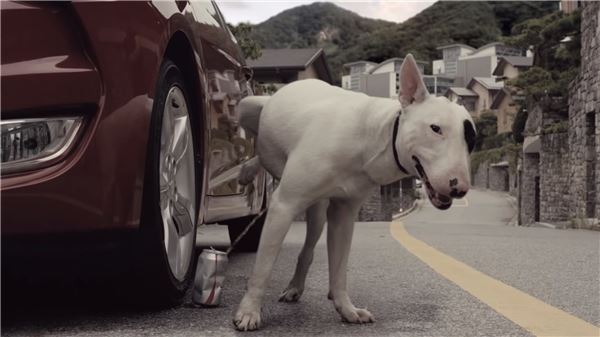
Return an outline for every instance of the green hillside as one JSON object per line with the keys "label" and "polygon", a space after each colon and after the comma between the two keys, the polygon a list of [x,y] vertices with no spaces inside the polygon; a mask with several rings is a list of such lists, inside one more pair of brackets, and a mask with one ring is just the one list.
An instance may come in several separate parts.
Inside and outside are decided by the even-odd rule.
{"label": "green hillside", "polygon": [[339,82],[343,63],[359,60],[366,60],[380,62],[388,58],[402,55],[411,51],[419,60],[430,61],[440,57],[437,46],[455,42],[468,44],[475,47],[498,40],[500,36],[509,34],[512,26],[531,17],[539,17],[559,7],[556,2],[453,2],[437,2],[412,18],[400,24],[361,17],[355,13],[341,8],[331,3],[316,3],[296,7],[285,11],[255,26],[251,36],[264,48],[294,48],[321,47],[325,50],[334,78]]}

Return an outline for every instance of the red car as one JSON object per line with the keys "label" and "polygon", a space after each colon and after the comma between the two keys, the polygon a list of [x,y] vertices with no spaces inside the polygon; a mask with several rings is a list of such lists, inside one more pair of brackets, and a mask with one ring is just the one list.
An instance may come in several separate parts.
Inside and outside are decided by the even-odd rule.
{"label": "red car", "polygon": [[[251,218],[266,206],[267,175],[262,171],[252,184],[240,185],[237,180],[240,169],[254,154],[254,139],[239,126],[236,106],[242,97],[252,94],[249,83],[251,73],[215,2],[159,1],[83,2],[1,2],[1,221],[3,249],[20,248],[28,240],[44,238],[63,238],[62,243],[85,237],[94,241],[106,240],[108,232],[132,239],[126,245],[140,258],[131,264],[146,286],[156,290],[157,300],[176,302],[181,300],[194,274],[196,228],[199,223],[228,223],[231,238],[235,238]],[[260,224],[240,243],[240,249],[255,250],[260,236]],[[43,255],[51,252],[36,248],[33,254]]]}

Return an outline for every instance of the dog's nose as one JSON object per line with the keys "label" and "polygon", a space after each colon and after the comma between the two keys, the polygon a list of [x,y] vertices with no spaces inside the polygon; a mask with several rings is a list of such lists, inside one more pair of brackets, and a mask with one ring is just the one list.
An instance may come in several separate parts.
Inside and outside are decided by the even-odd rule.
{"label": "dog's nose", "polygon": [[450,196],[453,198],[457,198],[459,199],[465,196],[469,188],[468,183],[460,181],[456,178],[454,178],[449,180],[450,192]]}

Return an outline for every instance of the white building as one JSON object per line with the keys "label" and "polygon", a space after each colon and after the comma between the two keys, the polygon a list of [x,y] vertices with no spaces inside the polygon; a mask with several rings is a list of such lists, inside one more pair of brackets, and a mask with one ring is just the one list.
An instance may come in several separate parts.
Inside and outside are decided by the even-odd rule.
{"label": "white building", "polygon": [[454,84],[460,86],[466,86],[475,77],[491,77],[501,57],[506,56],[524,56],[524,52],[520,49],[507,46],[499,42],[495,42],[483,46],[477,49],[471,47],[463,44],[454,44],[438,47],[437,50],[442,50],[443,58],[440,60],[433,60],[433,74],[437,74],[455,78]]}
{"label": "white building", "polygon": [[475,48],[469,46],[464,44],[451,44],[443,46],[436,48],[441,51],[442,49],[443,59],[433,61],[433,70],[432,72],[434,75],[441,74],[449,76],[456,76],[458,69],[458,61],[461,56],[465,56],[471,54],[475,51]]}
{"label": "white building", "polygon": [[[343,67],[347,69],[349,74],[342,77],[342,87],[345,89],[362,92],[371,96],[382,97],[389,97],[393,98],[397,97],[400,88],[399,77],[399,73],[403,58],[392,58],[378,64],[366,61],[359,61],[346,64]],[[430,93],[440,95],[444,94],[447,89],[452,83],[452,78],[442,77],[430,75],[424,75],[424,80]],[[427,62],[417,61],[417,66],[423,75]]]}

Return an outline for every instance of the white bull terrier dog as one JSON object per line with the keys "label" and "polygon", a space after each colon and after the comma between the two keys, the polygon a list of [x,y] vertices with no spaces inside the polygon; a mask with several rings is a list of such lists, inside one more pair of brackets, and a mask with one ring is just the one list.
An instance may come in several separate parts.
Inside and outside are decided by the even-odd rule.
{"label": "white bull terrier dog", "polygon": [[413,56],[408,54],[400,69],[401,89],[398,100],[372,97],[333,86],[318,80],[297,81],[282,88],[271,97],[247,97],[241,103],[241,123],[248,131],[257,133],[257,146],[258,160],[241,172],[240,181],[249,181],[261,165],[280,182],[272,196],[263,230],[252,276],[248,283],[248,288],[234,317],[234,324],[238,330],[255,330],[261,326],[261,304],[273,266],[293,219],[306,210],[307,234],[292,280],[280,296],[280,302],[296,302],[302,294],[309,266],[313,258],[313,250],[327,221],[327,240],[329,267],[329,296],[343,321],[354,323],[366,323],[375,321],[370,311],[354,307],[346,290],[346,274],[355,218],[362,203],[375,187],[391,183],[407,176],[417,176],[422,179],[431,203],[440,210],[450,208],[453,198],[463,198],[470,186],[469,154],[474,145],[475,129],[470,115],[465,108],[442,97],[429,96]]}

